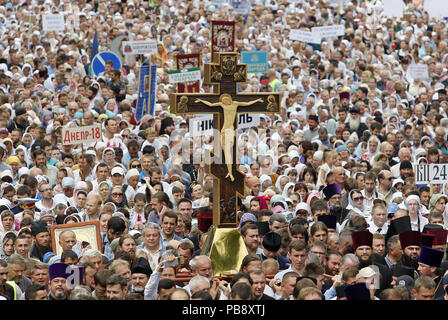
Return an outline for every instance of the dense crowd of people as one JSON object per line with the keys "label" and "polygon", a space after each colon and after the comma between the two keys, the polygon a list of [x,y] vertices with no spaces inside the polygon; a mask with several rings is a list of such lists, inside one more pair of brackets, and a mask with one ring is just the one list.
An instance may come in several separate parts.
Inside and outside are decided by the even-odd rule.
{"label": "dense crowd of people", "polygon": [[[415,176],[415,164],[444,164],[448,162],[447,127],[448,33],[446,20],[429,17],[421,0],[406,0],[403,18],[388,17],[380,0],[328,1],[253,0],[247,14],[233,13],[233,1],[89,0],[70,1],[0,0],[0,299],[13,300],[448,300],[448,266],[446,254],[448,218],[448,183],[444,182],[423,184]],[[219,137],[192,137],[189,126],[192,115],[173,114],[170,109],[170,94],[176,93],[176,85],[169,83],[168,72],[176,69],[175,54],[201,53],[201,73],[211,60],[211,20],[235,21],[235,51],[268,51],[268,73],[248,74],[248,82],[238,86],[239,92],[278,92],[281,97],[280,114],[259,114],[259,125],[236,132],[237,167],[245,176],[245,194],[238,202],[235,225],[241,234],[247,254],[232,276],[222,277],[214,273],[215,264],[204,250],[212,223],[213,188],[215,181],[206,160]],[[134,40],[157,40],[157,55],[123,56],[120,70],[105,60],[105,71],[96,75],[90,66],[95,52],[114,51],[115,40],[123,35]],[[157,64],[157,85],[154,112],[136,121],[140,67],[147,62]],[[290,30],[311,31],[314,26],[342,25],[346,28],[343,36],[324,38],[319,44],[290,40]],[[63,128],[101,124],[102,141],[73,145],[64,143]],[[101,244],[87,241],[69,224],[98,221]],[[44,14],[64,14],[66,24],[65,31],[43,31],[42,22]],[[413,79],[415,64],[427,66],[428,78]],[[213,87],[200,80],[200,93],[213,93]]]}

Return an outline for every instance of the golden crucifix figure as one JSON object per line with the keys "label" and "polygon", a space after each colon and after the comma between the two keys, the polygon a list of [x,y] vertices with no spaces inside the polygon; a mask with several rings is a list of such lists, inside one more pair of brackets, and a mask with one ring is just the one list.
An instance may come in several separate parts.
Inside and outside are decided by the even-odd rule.
{"label": "golden crucifix figure", "polygon": [[221,131],[221,142],[228,171],[226,178],[230,178],[234,182],[234,177],[232,173],[232,163],[233,165],[232,153],[234,142],[235,131],[234,122],[237,115],[237,108],[241,106],[249,106],[259,102],[263,103],[263,99],[260,98],[252,101],[245,102],[233,101],[231,95],[225,93],[219,96],[219,102],[213,103],[200,99],[196,99],[194,103],[202,103],[210,107],[214,107],[219,106],[223,108],[224,112],[224,118],[223,125]]}

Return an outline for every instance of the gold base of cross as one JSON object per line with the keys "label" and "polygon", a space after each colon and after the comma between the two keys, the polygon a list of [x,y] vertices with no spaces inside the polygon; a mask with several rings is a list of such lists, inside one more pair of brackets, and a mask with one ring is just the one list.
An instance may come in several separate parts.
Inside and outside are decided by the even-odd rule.
{"label": "gold base of cross", "polygon": [[210,229],[206,242],[203,247],[201,253],[210,257],[212,261],[212,267],[214,272],[214,276],[223,277],[232,277],[237,273],[238,273],[242,262],[244,258],[248,253],[244,242],[238,229],[236,228],[217,228],[213,226]]}

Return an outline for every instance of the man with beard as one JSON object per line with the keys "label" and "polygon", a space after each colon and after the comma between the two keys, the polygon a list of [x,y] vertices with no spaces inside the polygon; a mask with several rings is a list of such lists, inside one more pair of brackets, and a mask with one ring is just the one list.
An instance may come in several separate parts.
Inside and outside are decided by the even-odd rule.
{"label": "man with beard", "polygon": [[376,296],[383,290],[389,288],[392,280],[392,276],[389,268],[386,266],[378,262],[375,255],[372,250],[373,236],[370,232],[366,230],[362,230],[352,234],[353,247],[355,251],[355,255],[359,258],[359,269],[361,269],[373,265],[377,267],[381,276],[380,278],[379,289],[375,293]]}
{"label": "man with beard", "polygon": [[45,253],[52,251],[50,243],[50,234],[47,227],[47,223],[43,221],[39,221],[33,223],[31,227],[31,232],[34,239],[34,244],[30,251],[30,257],[38,259],[43,262],[43,257]]}
{"label": "man with beard", "polygon": [[15,112],[15,116],[14,120],[11,121],[8,127],[8,131],[10,132],[14,129],[21,129],[23,133],[25,131],[29,125],[28,120],[28,115],[25,109],[20,107],[21,108],[16,109]]}
{"label": "man with beard", "polygon": [[319,119],[317,115],[309,115],[308,118],[308,124],[309,128],[308,129],[304,131],[304,139],[307,141],[311,141],[319,137],[318,133],[319,129],[318,123],[319,125]]}
{"label": "man with beard", "polygon": [[422,246],[420,252],[418,260],[418,270],[420,275],[427,276],[434,280],[437,286],[436,288],[435,299],[440,298],[444,296],[444,291],[442,283],[443,279],[443,276],[439,275],[438,268],[440,267],[444,254],[443,250],[434,249],[426,246]]}
{"label": "man with beard", "polygon": [[350,110],[350,117],[348,122],[346,123],[345,128],[346,129],[350,130],[351,133],[356,132],[358,137],[358,139],[362,139],[364,131],[367,131],[368,129],[367,125],[365,123],[361,122],[360,111],[360,110],[359,106],[353,106]]}
{"label": "man with beard", "polygon": [[161,121],[161,125],[159,135],[167,134],[169,137],[171,134],[171,132],[175,129],[173,120],[171,117],[167,117]]}
{"label": "man with beard", "polygon": [[349,109],[350,105],[350,92],[346,91],[342,91],[344,92],[340,92],[339,95],[341,107],[344,108]]}
{"label": "man with beard", "polygon": [[62,263],[55,263],[50,265],[49,269],[50,277],[50,285],[49,300],[68,300],[69,292],[67,285],[67,279],[71,273],[66,271],[70,269],[69,265]]}
{"label": "man with beard", "polygon": [[399,235],[400,243],[403,250],[403,254],[400,260],[399,264],[414,268],[417,272],[418,266],[419,268],[418,261],[422,244],[422,237],[419,231],[408,230],[410,231],[401,232]]}
{"label": "man with beard", "polygon": [[341,206],[341,190],[339,184],[335,183],[334,184],[330,184],[325,187],[322,191],[324,195],[330,209],[330,215],[335,215],[339,224],[342,224],[349,211],[349,210]]}
{"label": "man with beard", "polygon": [[407,160],[400,162],[399,172],[400,170],[400,175],[401,179],[405,180],[408,177],[412,177],[414,176],[412,163],[408,160]]}
{"label": "man with beard", "polygon": [[142,295],[143,296],[146,285],[152,273],[152,271],[148,262],[145,258],[141,257],[136,259],[136,261],[132,264],[131,268],[132,280],[131,292],[134,292]]}
{"label": "man with beard", "polygon": [[410,149],[406,148],[400,148],[400,149],[398,152],[399,163],[391,167],[391,171],[394,177],[396,177],[400,176],[400,171],[401,163],[405,161],[410,161],[412,154]]}
{"label": "man with beard", "polygon": [[42,173],[48,177],[50,186],[53,186],[57,184],[57,179],[58,169],[55,167],[51,165],[47,165],[48,160],[45,152],[40,146],[36,146],[35,148],[34,144],[32,148],[32,153],[35,165],[30,170],[35,169],[33,168],[38,168],[42,170]]}
{"label": "man with beard", "polygon": [[42,198],[42,199],[37,202],[36,203],[36,208],[40,210],[39,211],[43,212],[45,211],[52,210],[55,206],[56,205],[53,199],[53,191],[50,185],[50,184],[45,183],[39,186],[39,193]]}

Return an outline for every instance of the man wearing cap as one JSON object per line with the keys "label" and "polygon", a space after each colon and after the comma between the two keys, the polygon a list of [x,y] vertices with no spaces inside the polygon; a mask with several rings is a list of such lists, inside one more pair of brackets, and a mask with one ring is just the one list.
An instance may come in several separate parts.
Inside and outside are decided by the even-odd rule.
{"label": "man wearing cap", "polygon": [[111,175],[112,185],[118,185],[123,186],[122,190],[125,194],[128,201],[135,198],[135,192],[132,187],[131,187],[127,184],[123,184],[125,176],[125,173],[123,168],[119,166],[115,166],[111,171]]}
{"label": "man wearing cap", "polygon": [[432,248],[442,250],[444,253],[446,250],[447,240],[448,234],[448,230],[443,229],[443,227],[439,225],[433,229],[428,226],[432,226],[431,224],[427,224],[424,228],[424,233],[426,228],[426,233],[434,236],[434,239],[432,244]]}
{"label": "man wearing cap", "polygon": [[341,224],[345,219],[349,212],[350,211],[346,208],[341,207],[341,189],[339,184],[336,183],[332,184],[328,184],[322,191],[323,194],[330,208],[330,214],[336,216],[339,224]]}
{"label": "man wearing cap", "polygon": [[29,125],[27,112],[24,108],[20,107],[15,110],[15,118],[9,123],[8,127],[8,131],[10,132],[14,129],[21,129],[24,133],[27,128]]}
{"label": "man wearing cap", "polygon": [[42,221],[37,221],[39,222],[34,222],[31,226],[31,231],[34,241],[34,243],[30,251],[30,257],[38,259],[41,261],[43,261],[44,254],[53,250],[51,248],[50,238],[50,234],[46,222]]}
{"label": "man wearing cap", "polygon": [[444,293],[444,289],[442,285],[443,276],[439,275],[437,271],[441,264],[444,255],[443,251],[424,246],[422,246],[420,252],[418,260],[418,270],[421,275],[427,276],[434,280],[436,284],[436,289],[435,298],[443,297]]}
{"label": "man wearing cap", "polygon": [[400,175],[401,179],[405,180],[408,177],[412,177],[414,176],[412,163],[410,161],[406,160],[400,163],[400,168],[399,166],[400,171]]}
{"label": "man wearing cap", "polygon": [[145,287],[152,273],[151,267],[146,259],[142,257],[138,257],[134,262],[131,267],[131,271],[132,283],[130,291],[135,293],[144,294]]}
{"label": "man wearing cap", "polygon": [[68,300],[69,294],[69,290],[67,286],[67,279],[70,275],[70,266],[66,264],[62,263],[55,263],[49,266],[50,281],[49,292],[49,300]]}
{"label": "man wearing cap", "polygon": [[279,270],[284,270],[288,268],[290,261],[278,253],[281,246],[281,236],[277,233],[273,231],[269,231],[263,238],[262,244],[264,248],[258,248],[256,252],[260,257],[263,261],[270,258],[277,260],[279,264]]}
{"label": "man wearing cap", "polygon": [[400,260],[400,264],[410,267],[414,268],[416,271],[418,268],[418,260],[422,243],[422,237],[419,231],[408,230],[410,231],[404,231],[399,234],[400,243],[403,250],[403,254]]}
{"label": "man wearing cap", "polygon": [[367,230],[362,230],[352,234],[353,247],[355,251],[355,255],[358,257],[360,262],[359,267],[361,268],[370,266],[375,265],[378,269],[381,275],[379,286],[379,291],[376,292],[376,294],[385,289],[390,287],[392,279],[391,273],[389,269],[386,265],[379,263],[380,257],[372,251],[373,235]]}

